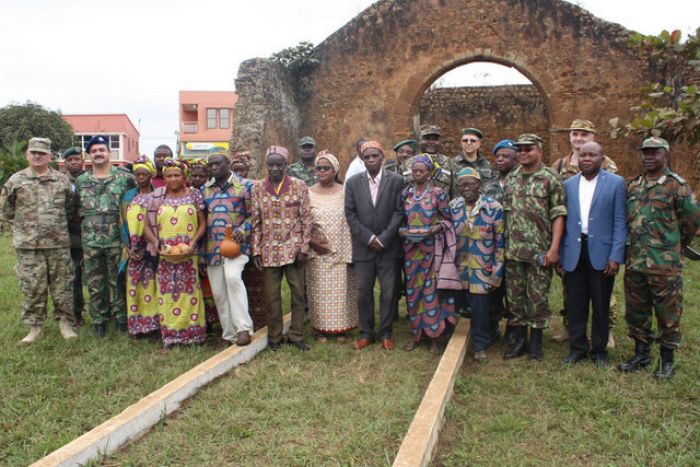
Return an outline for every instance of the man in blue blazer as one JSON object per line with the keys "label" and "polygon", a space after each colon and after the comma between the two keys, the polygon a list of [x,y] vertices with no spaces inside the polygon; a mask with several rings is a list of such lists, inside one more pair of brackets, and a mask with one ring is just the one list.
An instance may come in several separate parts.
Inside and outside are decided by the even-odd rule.
{"label": "man in blue blazer", "polygon": [[626,186],[623,178],[601,169],[604,159],[603,149],[597,142],[588,142],[581,148],[579,158],[580,173],[565,182],[568,215],[565,226],[565,234],[560,251],[560,268],[567,279],[566,298],[570,344],[570,354],[563,360],[562,364],[573,364],[588,357],[589,345],[586,334],[589,302],[593,308],[590,357],[600,367],[608,367],[607,352],[609,305],[615,278],[620,264],[624,262],[625,244],[627,234],[626,213]]}

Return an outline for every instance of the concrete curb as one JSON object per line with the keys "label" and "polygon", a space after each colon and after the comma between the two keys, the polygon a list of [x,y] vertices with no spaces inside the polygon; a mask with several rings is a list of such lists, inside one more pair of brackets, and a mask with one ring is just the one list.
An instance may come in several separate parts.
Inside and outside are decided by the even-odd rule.
{"label": "concrete curb", "polygon": [[431,461],[434,449],[437,443],[439,431],[442,425],[445,407],[452,396],[455,380],[465,358],[469,333],[469,319],[460,319],[457,325],[417,411],[396,456],[393,466],[400,467],[427,466]]}
{"label": "concrete curb", "polygon": [[[178,409],[181,403],[196,392],[200,388],[239,365],[248,362],[267,346],[267,326],[254,333],[251,344],[244,347],[232,346],[198,365],[140,400],[112,418],[36,462],[31,466],[74,466],[83,464],[100,456],[112,453],[143,433],[169,414]],[[291,314],[284,317],[284,329],[287,330],[291,321]]]}

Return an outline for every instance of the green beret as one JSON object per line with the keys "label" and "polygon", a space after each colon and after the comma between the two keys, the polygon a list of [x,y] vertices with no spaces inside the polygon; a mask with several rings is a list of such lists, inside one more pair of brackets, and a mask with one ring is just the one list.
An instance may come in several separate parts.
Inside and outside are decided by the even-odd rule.
{"label": "green beret", "polygon": [[407,139],[399,142],[393,147],[393,151],[398,152],[399,148],[405,145],[410,145],[414,151],[415,152],[417,148],[417,143],[416,141],[411,139]]}
{"label": "green beret", "polygon": [[464,128],[460,131],[462,136],[469,134],[476,136],[481,140],[485,139],[484,138],[484,134],[479,129],[470,127],[468,128]]}
{"label": "green beret", "polygon": [[81,148],[79,147],[71,147],[65,150],[64,150],[62,154],[61,155],[62,159],[65,160],[74,155],[79,155],[82,160],[83,156],[83,152]]}

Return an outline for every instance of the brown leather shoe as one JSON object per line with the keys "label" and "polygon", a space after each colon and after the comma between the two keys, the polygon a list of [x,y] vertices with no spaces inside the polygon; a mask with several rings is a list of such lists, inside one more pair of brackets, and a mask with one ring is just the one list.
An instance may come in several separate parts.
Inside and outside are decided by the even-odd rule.
{"label": "brown leather shoe", "polygon": [[370,340],[366,338],[360,338],[353,344],[353,348],[356,350],[360,350],[370,345]]}
{"label": "brown leather shoe", "polygon": [[237,334],[237,338],[235,342],[237,346],[245,346],[250,344],[251,340],[250,333],[247,331],[242,331]]}
{"label": "brown leather shoe", "polygon": [[383,349],[388,350],[393,350],[394,346],[394,344],[391,338],[386,338],[388,339],[383,339],[380,344]]}

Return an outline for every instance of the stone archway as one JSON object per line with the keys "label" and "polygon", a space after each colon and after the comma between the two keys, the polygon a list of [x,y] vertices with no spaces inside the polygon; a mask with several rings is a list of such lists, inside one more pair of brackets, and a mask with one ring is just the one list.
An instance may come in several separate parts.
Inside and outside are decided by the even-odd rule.
{"label": "stone archway", "polygon": [[[234,145],[243,146],[257,137],[258,151],[272,142],[294,146],[292,135],[313,134],[322,148],[328,148],[338,154],[346,166],[352,157],[354,140],[362,136],[378,139],[388,147],[412,129],[412,119],[423,91],[435,78],[451,68],[470,61],[483,60],[514,66],[538,86],[547,100],[550,119],[550,153],[557,155],[568,151],[566,129],[574,118],[588,118],[604,131],[610,118],[627,114],[636,97],[639,84],[648,80],[647,67],[626,45],[631,32],[618,25],[602,21],[577,6],[557,0],[382,0],[363,12],[316,47],[318,66],[307,76],[290,76],[268,61],[255,60],[242,64],[236,84],[240,96],[234,121]],[[634,153],[629,141],[611,141],[602,130],[599,139],[628,175],[638,167],[628,168],[625,159]],[[286,106],[293,102],[289,118],[279,112],[279,101]],[[242,130],[236,125],[237,117],[246,122]],[[277,140],[266,141],[266,135],[279,135]],[[249,122],[258,118],[257,128]]]}

